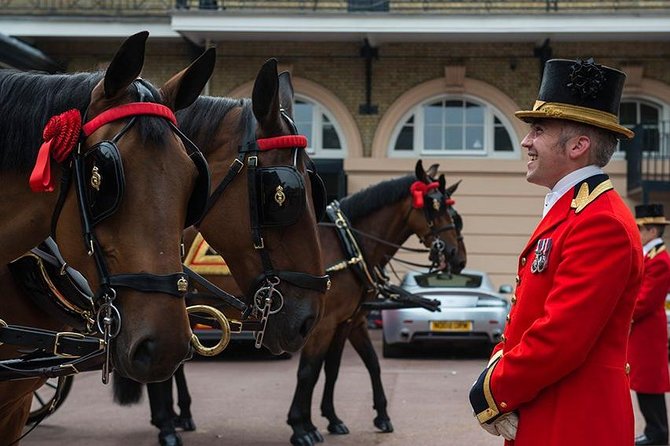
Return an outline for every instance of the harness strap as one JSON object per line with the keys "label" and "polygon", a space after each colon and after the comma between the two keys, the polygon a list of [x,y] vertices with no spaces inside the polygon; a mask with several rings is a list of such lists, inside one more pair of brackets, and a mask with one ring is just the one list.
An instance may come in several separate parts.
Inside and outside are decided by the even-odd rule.
{"label": "harness strap", "polygon": [[[213,307],[220,311],[224,312],[230,304],[228,301],[224,300],[218,295],[212,295],[205,293],[188,293],[186,297],[187,306],[197,303]],[[229,319],[231,327],[231,332],[254,331],[259,331],[263,329],[261,321],[247,319],[240,321],[239,320]],[[218,327],[218,322],[215,318],[208,316],[202,316],[197,314],[189,313],[189,318],[192,322],[210,326],[215,328]]]}
{"label": "harness strap", "polygon": [[105,359],[104,354],[104,350],[99,350],[73,360],[58,356],[40,356],[17,359],[5,360],[0,361],[0,381],[7,381],[19,379],[34,378],[55,378],[64,376],[77,374],[81,372],[95,370],[100,370]]}
{"label": "harness strap", "polygon": [[236,159],[231,163],[229,170],[226,175],[214,191],[209,198],[205,211],[201,220],[205,218],[204,217],[222,194],[224,191],[233,180],[237,174],[239,174],[244,166],[244,153],[240,153]]}
{"label": "harness strap", "polygon": [[80,357],[104,349],[104,343],[100,338],[87,336],[78,333],[70,332],[58,332],[16,325],[0,325],[0,343],[5,344],[24,346],[28,346],[39,349],[50,354],[65,357]]}
{"label": "harness strap", "polygon": [[[238,310],[243,312],[247,310],[247,305],[242,301],[236,297],[218,287],[185,265],[183,265],[183,270],[188,277],[212,294],[210,297],[217,299]],[[188,293],[186,296],[187,300],[191,297],[202,296],[200,293]]]}
{"label": "harness strap", "polygon": [[[275,276],[282,280],[300,288],[313,290],[324,293],[330,289],[330,278],[328,274],[317,276],[307,273],[288,271],[270,271],[266,272],[271,276]],[[255,278],[252,286],[252,290],[261,286],[268,276],[264,273]]]}
{"label": "harness strap", "polygon": [[141,292],[162,293],[171,295],[180,298],[184,296],[188,288],[188,281],[185,274],[181,273],[177,273],[165,275],[160,275],[140,273],[134,274],[126,274],[110,275],[108,283],[110,287],[121,287],[130,288]]}
{"label": "harness strap", "polygon": [[[345,255],[350,258],[344,261],[349,268],[353,271],[365,287],[369,293],[376,291],[377,287],[376,283],[372,276],[365,260],[363,252],[358,243],[355,236],[350,230],[351,226],[349,221],[345,214],[341,211],[338,200],[335,200],[326,207],[326,214],[335,226],[336,233],[341,242]],[[332,266],[326,269],[326,273],[344,269],[340,263],[334,267]]]}
{"label": "harness strap", "polygon": [[83,125],[82,132],[85,136],[89,136],[105,124],[129,117],[142,115],[147,116],[154,116],[163,118],[176,125],[177,121],[173,111],[168,107],[164,105],[152,102],[131,102],[133,103],[123,104],[112,108],[101,113]]}

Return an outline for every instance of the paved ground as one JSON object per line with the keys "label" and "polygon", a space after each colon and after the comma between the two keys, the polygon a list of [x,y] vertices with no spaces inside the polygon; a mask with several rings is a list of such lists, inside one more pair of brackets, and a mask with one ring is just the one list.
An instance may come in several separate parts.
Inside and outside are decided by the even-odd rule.
{"label": "paved ground", "polygon": [[[336,406],[339,415],[352,432],[344,437],[327,434],[325,420],[319,416],[319,399],[313,400],[313,420],[325,437],[325,445],[343,445],[502,446],[500,438],[491,437],[476,426],[467,399],[467,390],[487,361],[483,356],[460,351],[450,356],[433,357],[421,355],[405,359],[381,359],[384,382],[395,432],[390,434],[379,434],[372,424],[371,391],[367,372],[351,347],[346,348],[336,391]],[[253,355],[235,355],[217,360],[198,360],[187,364],[186,371],[193,397],[193,411],[198,430],[182,434],[185,446],[234,445],[258,446],[288,445],[291,431],[285,420],[294,389],[298,354],[287,360],[269,359]],[[101,385],[99,374],[91,372],[76,377],[72,391],[63,406],[24,440],[21,444],[25,446],[92,446],[157,446],[157,430],[149,424],[149,411],[146,393],[141,404],[130,407],[121,407],[112,403],[111,388]],[[381,333],[376,330],[371,333],[379,352]],[[321,396],[321,380],[314,394]]]}

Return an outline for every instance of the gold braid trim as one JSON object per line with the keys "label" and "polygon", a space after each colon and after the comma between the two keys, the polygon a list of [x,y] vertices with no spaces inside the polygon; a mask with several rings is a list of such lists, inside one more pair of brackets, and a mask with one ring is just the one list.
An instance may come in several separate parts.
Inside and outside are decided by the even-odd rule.
{"label": "gold braid trim", "polygon": [[500,413],[490,388],[490,379],[495,367],[503,354],[502,350],[500,350],[489,360],[488,369],[484,379],[483,390],[485,398],[489,407],[476,415],[476,416],[481,425]]}
{"label": "gold braid trim", "polygon": [[552,117],[560,118],[568,114],[581,116],[582,118],[603,122],[610,123],[614,125],[618,125],[618,119],[616,115],[598,110],[564,103],[550,102],[540,101],[538,100],[534,102],[533,111],[541,111]]}
{"label": "gold braid trim", "polygon": [[666,249],[665,245],[663,245],[657,248],[653,248],[647,255],[647,256],[650,260],[657,256],[659,254],[666,250]]}
{"label": "gold braid trim", "polygon": [[575,209],[575,214],[579,213],[599,196],[603,193],[613,188],[612,182],[608,179],[596,186],[592,192],[589,192],[589,188],[588,183],[583,182],[576,196],[571,203],[571,208]]}

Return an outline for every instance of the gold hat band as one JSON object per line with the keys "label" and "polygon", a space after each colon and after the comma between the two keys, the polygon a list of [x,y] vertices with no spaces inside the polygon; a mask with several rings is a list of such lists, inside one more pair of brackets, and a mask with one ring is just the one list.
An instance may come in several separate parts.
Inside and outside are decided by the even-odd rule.
{"label": "gold hat band", "polygon": [[654,217],[646,217],[638,218],[635,220],[638,225],[653,224],[664,224],[662,225],[670,224],[670,221],[666,220],[664,216],[658,216]]}
{"label": "gold hat band", "polygon": [[598,110],[564,103],[547,102],[538,100],[534,102],[533,111],[537,111],[541,110],[551,116],[555,116],[559,118],[567,113],[574,115],[580,115],[586,118],[590,118],[602,122],[618,125],[618,119],[616,115]]}
{"label": "gold hat band", "polygon": [[523,120],[538,118],[550,118],[570,120],[584,123],[609,130],[630,139],[634,136],[634,132],[618,123],[618,117],[613,114],[590,108],[557,102],[547,102],[538,100],[534,102],[533,110],[525,110],[515,112],[515,116]]}

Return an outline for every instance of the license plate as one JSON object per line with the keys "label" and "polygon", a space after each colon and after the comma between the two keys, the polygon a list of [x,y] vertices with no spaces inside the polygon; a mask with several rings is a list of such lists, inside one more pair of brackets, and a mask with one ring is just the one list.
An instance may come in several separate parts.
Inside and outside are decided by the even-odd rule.
{"label": "license plate", "polygon": [[430,330],[433,331],[472,331],[472,321],[430,321]]}

